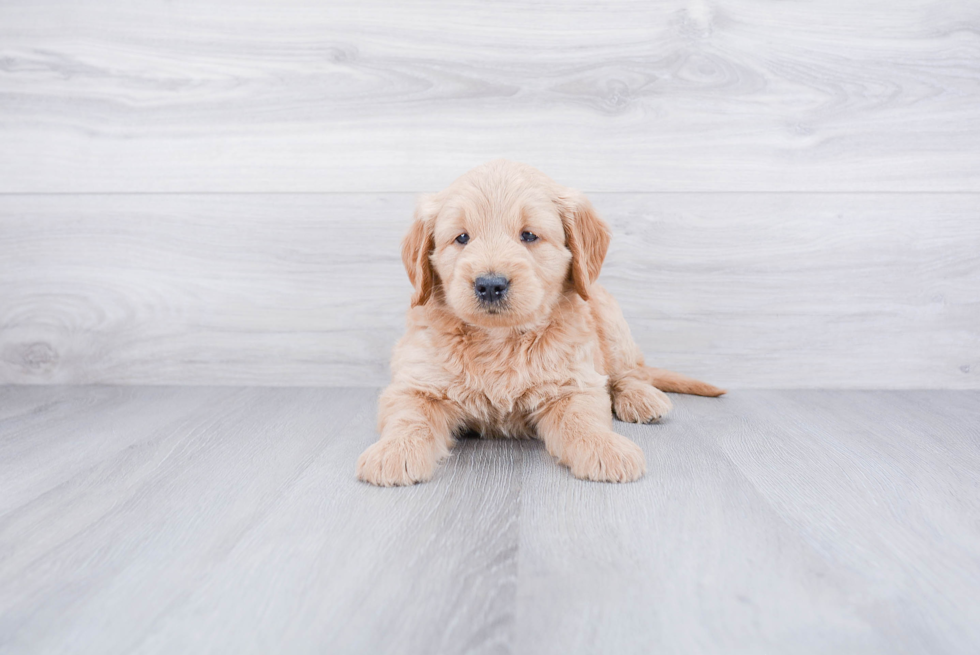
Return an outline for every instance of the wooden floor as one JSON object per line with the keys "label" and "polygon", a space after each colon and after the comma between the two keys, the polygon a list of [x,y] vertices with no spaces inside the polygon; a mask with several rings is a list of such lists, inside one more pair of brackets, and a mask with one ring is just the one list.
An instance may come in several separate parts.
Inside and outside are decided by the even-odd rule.
{"label": "wooden floor", "polygon": [[93,387],[0,387],[0,653],[171,653],[189,652],[373,653],[977,653],[980,638],[980,392],[742,391],[717,400],[678,396],[676,411],[660,425],[615,427],[644,447],[650,472],[638,484],[608,485],[576,481],[535,442],[464,440],[433,482],[405,489],[376,489],[353,479],[354,458],[374,437],[375,389]]}

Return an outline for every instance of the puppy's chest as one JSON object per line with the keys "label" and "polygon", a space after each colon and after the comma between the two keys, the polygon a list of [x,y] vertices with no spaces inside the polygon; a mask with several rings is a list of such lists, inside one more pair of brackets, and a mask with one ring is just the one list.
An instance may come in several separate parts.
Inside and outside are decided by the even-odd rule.
{"label": "puppy's chest", "polygon": [[584,355],[580,347],[529,337],[512,341],[459,339],[451,344],[445,366],[453,379],[447,394],[462,405],[499,415],[514,413],[537,405],[548,396],[555,395],[561,388],[573,383],[574,371],[580,369]]}

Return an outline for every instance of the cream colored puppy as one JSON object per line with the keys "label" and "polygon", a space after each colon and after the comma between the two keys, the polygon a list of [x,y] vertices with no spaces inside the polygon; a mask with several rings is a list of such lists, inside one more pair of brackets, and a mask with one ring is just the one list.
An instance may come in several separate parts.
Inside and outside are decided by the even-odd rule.
{"label": "cream colored puppy", "polygon": [[586,196],[560,185],[530,166],[498,159],[466,173],[444,191],[420,199],[412,226],[403,243],[402,257],[415,291],[407,318],[407,332],[394,349],[391,384],[380,397],[379,420],[380,440],[368,448],[357,461],[358,478],[380,486],[405,485],[430,479],[440,461],[449,455],[456,434],[469,429],[488,437],[540,438],[552,455],[578,478],[615,482],[633,481],[645,474],[644,454],[636,444],[612,430],[612,413],[627,422],[655,422],[672,408],[664,390],[717,397],[725,391],[681,375],[646,366],[615,299],[596,283],[611,236]]}

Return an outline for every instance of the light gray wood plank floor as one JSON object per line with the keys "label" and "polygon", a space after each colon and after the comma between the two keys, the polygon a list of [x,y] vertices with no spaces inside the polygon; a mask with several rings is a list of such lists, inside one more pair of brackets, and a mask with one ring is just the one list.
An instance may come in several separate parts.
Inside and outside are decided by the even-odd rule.
{"label": "light gray wood plank floor", "polygon": [[375,389],[124,387],[0,387],[0,653],[328,652],[333,653],[976,653],[980,639],[980,392],[737,391],[719,400],[676,396],[676,411],[660,425],[615,427],[642,445],[650,473],[634,485],[608,485],[576,481],[535,442],[464,440],[431,483],[400,489],[376,489],[353,479],[354,458],[374,437]]}

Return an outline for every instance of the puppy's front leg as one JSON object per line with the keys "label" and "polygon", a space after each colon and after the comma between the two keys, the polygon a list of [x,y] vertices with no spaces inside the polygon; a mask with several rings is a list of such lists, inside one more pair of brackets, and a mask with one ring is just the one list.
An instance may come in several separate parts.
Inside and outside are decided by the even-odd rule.
{"label": "puppy's front leg", "polygon": [[556,401],[540,413],[537,424],[538,435],[544,441],[547,451],[569,468],[576,478],[610,482],[628,482],[640,478],[646,471],[645,460],[642,450],[630,440],[612,431],[612,420],[609,396],[604,388],[573,393]]}
{"label": "puppy's front leg", "polygon": [[430,479],[440,461],[448,456],[453,443],[454,413],[448,403],[431,397],[418,389],[388,387],[379,400],[379,427],[381,438],[362,453],[357,462],[357,475],[359,479],[380,486],[403,486]]}

